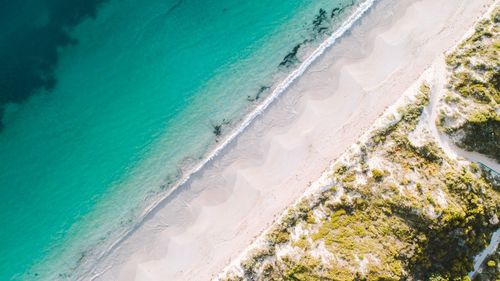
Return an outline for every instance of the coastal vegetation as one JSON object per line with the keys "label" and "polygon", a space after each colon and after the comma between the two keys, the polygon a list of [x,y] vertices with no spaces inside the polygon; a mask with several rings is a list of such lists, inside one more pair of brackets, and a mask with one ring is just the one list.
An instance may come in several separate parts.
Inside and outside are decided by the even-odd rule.
{"label": "coastal vegetation", "polygon": [[480,281],[499,280],[500,278],[500,249],[497,248],[497,251],[491,255],[487,257],[482,265],[481,271],[477,274],[473,280],[476,281]]}
{"label": "coastal vegetation", "polygon": [[472,270],[472,258],[488,244],[491,234],[497,227],[500,204],[500,192],[483,175],[481,168],[468,162],[459,162],[448,157],[434,141],[429,133],[423,135],[425,142],[417,144],[412,141],[412,134],[416,133],[422,112],[429,102],[429,86],[424,83],[410,101],[388,116],[385,125],[375,128],[366,140],[355,145],[343,158],[336,162],[326,184],[301,200],[284,215],[236,268],[227,272],[221,280],[400,280],[404,279],[427,280],[467,280],[467,273]]}
{"label": "coastal vegetation", "polygon": [[500,92],[500,8],[497,8],[492,14],[490,18],[482,21],[476,26],[474,33],[463,42],[452,52],[447,56],[446,61],[450,74],[448,84],[448,90],[440,113],[440,117],[437,123],[440,129],[450,135],[457,145],[467,150],[479,152],[500,161],[500,118],[499,114]]}
{"label": "coastal vegetation", "polygon": [[[483,165],[448,155],[431,132],[425,111],[430,111],[431,85],[422,77],[420,87],[413,88],[395,107],[384,114],[376,125],[331,166],[329,171],[318,180],[300,200],[286,211],[251,247],[241,260],[237,260],[219,276],[220,280],[461,280],[470,280],[474,257],[486,247],[499,226],[500,198],[500,186]],[[498,104],[500,97],[498,84],[500,67],[498,60],[500,9],[495,9],[490,19],[479,22],[473,35],[460,44],[446,59],[450,74],[449,86],[443,100],[436,124],[441,131],[450,135],[460,147],[486,154],[499,160],[500,156]],[[475,276],[475,280],[499,280],[499,256],[498,251],[485,260],[482,273]],[[325,13],[319,13],[318,22],[325,18]]]}

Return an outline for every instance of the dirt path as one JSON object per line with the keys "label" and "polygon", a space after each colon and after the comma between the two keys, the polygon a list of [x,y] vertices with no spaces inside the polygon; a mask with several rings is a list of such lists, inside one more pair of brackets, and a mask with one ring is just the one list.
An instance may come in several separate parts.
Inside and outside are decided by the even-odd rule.
{"label": "dirt path", "polygon": [[500,164],[494,160],[482,154],[465,150],[460,148],[452,142],[448,136],[440,132],[436,126],[435,120],[437,120],[439,112],[437,107],[444,96],[446,89],[447,74],[445,60],[443,54],[434,62],[433,69],[434,73],[432,82],[430,102],[429,107],[425,110],[430,110],[428,120],[428,124],[430,131],[438,143],[448,156],[458,159],[463,158],[469,161],[482,163],[497,172],[500,172]]}
{"label": "dirt path", "polygon": [[[431,93],[429,105],[424,111],[423,116],[432,135],[447,155],[460,161],[461,157],[472,162],[478,162],[489,167],[498,173],[500,170],[500,165],[494,160],[480,153],[467,151],[460,148],[453,143],[448,136],[440,132],[435,124],[438,117],[438,106],[442,97],[444,97],[446,89],[447,71],[444,56],[439,56],[433,65],[433,81],[429,81],[431,84]],[[496,251],[500,242],[500,228],[494,232],[489,245],[480,253],[474,258],[474,270],[469,273],[469,277],[472,278],[478,273],[482,265],[487,257]]]}

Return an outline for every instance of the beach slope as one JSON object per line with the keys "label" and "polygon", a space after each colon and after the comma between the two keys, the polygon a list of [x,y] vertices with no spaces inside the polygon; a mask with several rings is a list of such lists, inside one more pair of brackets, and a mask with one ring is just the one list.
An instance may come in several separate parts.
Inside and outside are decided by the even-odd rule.
{"label": "beach slope", "polygon": [[380,0],[336,43],[329,49],[259,117],[221,153],[183,186],[158,206],[135,231],[100,261],[90,274],[95,280],[208,280],[217,274],[234,259],[291,204],[304,193],[310,183],[319,178],[323,171],[368,129],[373,123],[431,64],[435,59],[457,43],[465,33],[494,1],[488,0],[434,0],[409,1]]}

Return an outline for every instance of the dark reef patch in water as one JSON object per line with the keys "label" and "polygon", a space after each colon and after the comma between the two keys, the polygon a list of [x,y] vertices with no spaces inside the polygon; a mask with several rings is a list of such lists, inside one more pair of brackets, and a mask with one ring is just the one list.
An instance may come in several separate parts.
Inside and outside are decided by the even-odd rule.
{"label": "dark reef patch in water", "polygon": [[330,18],[332,19],[337,16],[343,13],[345,9],[350,7],[354,6],[355,3],[354,0],[352,0],[350,4],[348,4],[345,6],[341,7],[337,7],[333,8],[330,14]]}
{"label": "dark reef patch in water", "polygon": [[78,42],[69,36],[69,31],[83,20],[89,17],[95,18],[99,6],[107,0],[19,0],[17,1],[3,1],[0,11],[0,132],[2,128],[2,117],[7,103],[22,103],[38,90],[52,90],[57,83],[54,71],[58,61],[58,49]]}
{"label": "dark reef patch in water", "polygon": [[247,96],[247,100],[251,102],[253,102],[259,100],[262,94],[263,93],[269,89],[271,88],[268,86],[261,86],[258,91],[255,97]]}
{"label": "dark reef patch in water", "polygon": [[[313,30],[320,34],[323,34],[327,29],[328,31],[329,21],[326,12],[327,11],[321,8],[318,14],[313,21]],[[326,24],[327,26],[324,25]]]}
{"label": "dark reef patch in water", "polygon": [[334,18],[335,16],[341,12],[341,8],[337,7],[336,7],[332,9],[330,16],[330,18]]}
{"label": "dark reef patch in water", "polygon": [[295,45],[293,49],[285,56],[279,66],[282,66],[287,67],[297,62],[298,62],[297,54],[300,47],[301,47],[302,43],[298,43],[300,44]]}
{"label": "dark reef patch in water", "polygon": [[[329,34],[332,28],[332,23],[336,21],[334,18],[344,13],[347,8],[353,7],[356,1],[353,0],[345,6],[335,7],[332,9],[329,16],[326,10],[321,7],[313,20],[311,29],[312,33],[311,37],[304,40],[300,43],[296,44],[293,48],[282,60],[279,65],[281,67],[288,67],[295,64],[299,62],[298,53],[300,48],[325,36]],[[250,99],[250,95],[247,99],[254,101]]]}
{"label": "dark reef patch in water", "polygon": [[[217,138],[219,138],[221,135],[222,137],[223,129],[228,125],[230,125],[231,121],[229,120],[224,119],[220,122],[215,124],[212,124],[212,131]],[[218,142],[218,139],[216,139],[216,142]]]}

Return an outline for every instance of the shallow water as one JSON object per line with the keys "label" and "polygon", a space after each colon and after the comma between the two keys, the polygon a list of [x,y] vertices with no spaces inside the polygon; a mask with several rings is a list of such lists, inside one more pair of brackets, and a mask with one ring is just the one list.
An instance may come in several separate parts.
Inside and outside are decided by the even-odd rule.
{"label": "shallow water", "polygon": [[[342,12],[334,8],[349,5],[352,1],[309,1],[305,0],[281,1],[118,0],[87,2],[78,15],[68,19],[61,19],[64,10],[73,8],[64,2],[39,0],[20,7],[14,4],[3,11],[2,30],[0,42],[4,48],[0,58],[19,56],[20,65],[27,66],[16,72],[8,68],[18,60],[2,66],[3,80],[0,105],[3,110],[3,127],[0,133],[0,192],[2,200],[0,207],[0,279],[70,279],[78,264],[92,259],[96,247],[105,245],[113,236],[134,223],[144,206],[165,192],[182,174],[183,170],[193,165],[216,144],[217,135],[226,133],[284,77],[316,43],[333,30]],[[50,37],[16,37],[11,34],[52,34],[69,29],[66,35]],[[14,49],[27,44],[42,44],[40,54],[32,54],[30,47]],[[306,42],[298,47],[297,58],[293,55],[284,60],[297,44]],[[41,59],[45,63],[32,71],[33,62]],[[13,83],[22,78],[27,83]]]}

